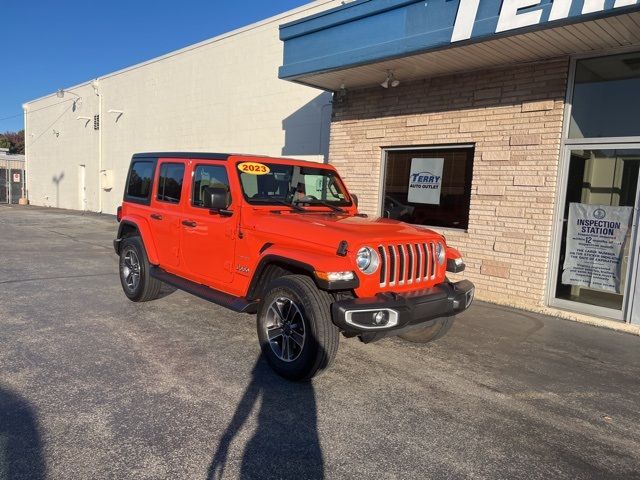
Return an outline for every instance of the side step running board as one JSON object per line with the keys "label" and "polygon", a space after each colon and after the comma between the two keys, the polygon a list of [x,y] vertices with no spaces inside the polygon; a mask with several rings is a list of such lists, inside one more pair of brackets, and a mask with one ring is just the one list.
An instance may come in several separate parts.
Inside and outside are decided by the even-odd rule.
{"label": "side step running board", "polygon": [[151,267],[150,272],[151,276],[161,281],[193,295],[237,312],[248,313],[257,313],[258,302],[252,301],[248,301],[243,298],[234,296],[185,279],[169,273],[158,267]]}

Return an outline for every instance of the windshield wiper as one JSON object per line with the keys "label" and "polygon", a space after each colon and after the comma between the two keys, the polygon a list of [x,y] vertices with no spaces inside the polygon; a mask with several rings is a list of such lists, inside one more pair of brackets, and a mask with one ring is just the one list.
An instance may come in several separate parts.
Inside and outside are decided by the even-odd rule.
{"label": "windshield wiper", "polygon": [[333,210],[334,212],[345,213],[345,210],[335,205],[330,204],[330,203],[318,200],[306,201],[295,200],[294,204],[302,203],[310,205],[320,205],[325,206]]}
{"label": "windshield wiper", "polygon": [[306,212],[307,210],[300,206],[295,204],[296,203],[292,204],[286,201],[278,199],[272,199],[274,198],[267,200],[265,203],[268,201],[270,203],[274,203],[286,206],[291,208],[295,211],[300,212]]}

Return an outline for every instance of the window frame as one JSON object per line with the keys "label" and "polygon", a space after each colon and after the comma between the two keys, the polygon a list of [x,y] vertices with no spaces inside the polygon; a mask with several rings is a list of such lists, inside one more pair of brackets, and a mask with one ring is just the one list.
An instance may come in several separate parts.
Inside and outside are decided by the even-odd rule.
{"label": "window frame", "polygon": [[619,55],[636,53],[640,54],[640,49],[637,45],[620,48],[598,52],[597,54],[589,53],[571,56],[569,66],[566,90],[564,112],[564,118],[562,132],[562,142],[561,147],[573,145],[599,144],[609,144],[640,143],[640,136],[618,137],[596,137],[574,138],[569,138],[569,131],[572,115],[572,111],[577,63],[582,60],[604,57],[609,57]]}
{"label": "window frame", "polygon": [[[156,170],[158,161],[158,158],[154,157],[138,157],[131,160],[126,180],[124,192],[123,201],[149,206],[153,197]],[[133,168],[136,163],[152,163],[151,180],[151,184],[146,198],[142,197],[129,196],[128,191],[131,175],[133,171]]]}
{"label": "window frame", "polygon": [[[299,165],[292,163],[273,162],[267,161],[264,164],[268,166],[280,165],[288,167],[296,167],[314,169],[330,172],[332,179],[337,182],[345,196],[345,203],[329,202],[332,205],[342,208],[349,208],[353,206],[353,199],[342,178],[337,170],[330,168],[324,168],[322,164],[318,163],[318,166],[312,165]],[[242,173],[238,168],[241,162],[235,165],[235,169],[237,178],[244,200],[249,204],[255,207],[265,206],[267,207],[280,206],[281,204],[277,202],[257,202],[246,194],[246,193],[242,179]],[[318,206],[318,204],[309,204],[312,206]]]}
{"label": "window frame", "polygon": [[[190,189],[190,199],[189,203],[190,207],[195,208],[208,210],[206,206],[198,205],[194,204],[194,198],[196,174],[198,167],[213,167],[222,169],[225,173],[227,177],[227,187],[231,193],[231,188],[230,184],[229,173],[226,164],[200,163],[195,163],[192,168],[192,175]],[[230,192],[231,202],[234,202]]]}
{"label": "window frame", "polygon": [[[384,214],[384,202],[386,194],[386,177],[387,167],[389,160],[388,156],[390,152],[407,151],[422,151],[427,152],[431,151],[452,150],[461,150],[468,149],[472,150],[471,175],[471,183],[473,186],[473,166],[475,159],[475,151],[476,147],[475,143],[466,143],[464,144],[423,145],[416,145],[387,147],[383,147],[382,152],[382,156],[379,188],[380,196],[378,200],[378,210],[377,215],[382,218]],[[469,228],[471,207],[471,201],[469,201],[467,228],[445,227],[435,225],[409,224],[418,228],[431,229],[436,229],[442,231],[467,232]]]}
{"label": "window frame", "polygon": [[[168,162],[161,162],[159,163],[157,183],[155,187],[155,195],[154,197],[156,201],[172,205],[179,205],[181,202],[183,197],[184,183],[185,175],[187,167],[186,162],[166,161]],[[183,181],[181,187],[180,194],[180,198],[176,201],[167,200],[159,198],[160,181],[162,172],[162,168],[166,165],[175,165],[183,167],[182,178]]]}

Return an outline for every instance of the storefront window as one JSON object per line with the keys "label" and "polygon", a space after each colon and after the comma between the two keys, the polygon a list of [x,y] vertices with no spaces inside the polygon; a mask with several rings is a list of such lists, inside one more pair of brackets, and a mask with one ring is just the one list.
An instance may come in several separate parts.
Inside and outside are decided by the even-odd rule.
{"label": "storefront window", "polygon": [[636,200],[640,162],[640,149],[593,149],[572,149],[570,153],[570,160],[556,290],[556,298],[622,311],[630,268],[630,255],[633,217]]}
{"label": "storefront window", "polygon": [[384,179],[383,216],[414,224],[446,228],[467,229],[468,224],[474,148],[448,148],[441,149],[390,150],[387,153],[386,169]]}
{"label": "storefront window", "polygon": [[640,123],[637,119],[637,113],[640,109],[640,53],[620,55],[579,60],[576,65],[569,134],[569,139],[613,137],[640,137]]}

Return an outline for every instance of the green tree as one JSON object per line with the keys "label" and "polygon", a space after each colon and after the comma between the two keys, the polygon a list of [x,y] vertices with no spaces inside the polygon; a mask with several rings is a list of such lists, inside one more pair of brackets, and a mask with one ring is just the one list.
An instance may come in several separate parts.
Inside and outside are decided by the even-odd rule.
{"label": "green tree", "polygon": [[24,154],[25,148],[24,130],[21,130],[17,132],[5,132],[4,134],[0,134],[0,148],[9,148],[10,153],[17,154]]}

